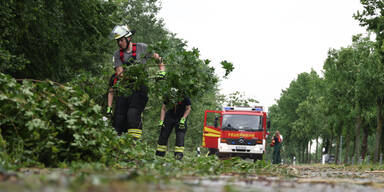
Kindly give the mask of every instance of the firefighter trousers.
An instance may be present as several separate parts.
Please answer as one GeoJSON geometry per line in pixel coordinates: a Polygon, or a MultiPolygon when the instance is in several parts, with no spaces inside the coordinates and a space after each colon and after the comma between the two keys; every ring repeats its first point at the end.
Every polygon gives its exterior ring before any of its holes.
{"type": "Polygon", "coordinates": [[[141,115],[146,104],[147,100],[145,97],[141,99],[135,98],[135,94],[131,95],[133,96],[119,96],[117,99],[116,104],[116,108],[114,120],[114,127],[118,134],[119,136],[120,134],[128,132],[128,134],[132,136],[137,139],[140,139],[142,135],[142,124],[141,115]]]}
{"type": "Polygon", "coordinates": [[[272,158],[272,163],[275,164],[279,164],[281,163],[281,159],[280,150],[281,148],[280,144],[278,144],[274,146],[273,154],[271,155],[273,155],[272,158]]]}
{"type": "Polygon", "coordinates": [[[187,121],[185,121],[185,128],[180,130],[179,126],[179,122],[181,118],[177,118],[167,115],[166,114],[164,122],[164,126],[161,128],[156,151],[156,155],[161,156],[165,156],[167,149],[167,145],[169,137],[174,127],[175,128],[176,138],[174,153],[176,159],[180,160],[183,158],[184,148],[184,139],[187,128],[187,121]]]}

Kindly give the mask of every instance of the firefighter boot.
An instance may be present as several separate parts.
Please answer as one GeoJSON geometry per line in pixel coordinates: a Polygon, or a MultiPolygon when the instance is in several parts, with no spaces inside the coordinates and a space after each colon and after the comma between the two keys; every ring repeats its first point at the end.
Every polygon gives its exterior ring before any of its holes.
{"type": "Polygon", "coordinates": [[[142,130],[141,129],[133,128],[129,128],[128,130],[128,134],[134,138],[136,140],[142,139],[141,138],[142,134],[142,130]]]}
{"type": "Polygon", "coordinates": [[[175,146],[175,151],[174,156],[175,154],[175,159],[180,160],[183,158],[184,146],[175,146]]]}
{"type": "Polygon", "coordinates": [[[157,147],[156,151],[156,155],[159,156],[164,157],[166,153],[167,147],[167,145],[162,145],[158,144],[157,147]]]}

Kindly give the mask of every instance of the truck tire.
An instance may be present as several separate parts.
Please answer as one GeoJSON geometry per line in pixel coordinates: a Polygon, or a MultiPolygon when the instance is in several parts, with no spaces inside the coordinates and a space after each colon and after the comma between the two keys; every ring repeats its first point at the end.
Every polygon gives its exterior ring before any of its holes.
{"type": "Polygon", "coordinates": [[[262,160],[263,158],[262,159],[263,155],[264,154],[256,154],[258,155],[253,155],[252,160],[253,158],[254,162],[259,161],[257,160],[262,160]]]}
{"type": "Polygon", "coordinates": [[[219,149],[213,148],[208,148],[209,151],[208,156],[215,155],[217,154],[218,150],[219,149]]]}

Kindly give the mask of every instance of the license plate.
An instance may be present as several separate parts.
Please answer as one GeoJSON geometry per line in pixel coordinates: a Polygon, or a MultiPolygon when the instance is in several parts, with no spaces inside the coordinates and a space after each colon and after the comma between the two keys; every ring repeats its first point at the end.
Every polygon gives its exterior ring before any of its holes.
{"type": "Polygon", "coordinates": [[[236,150],[246,150],[246,147],[242,146],[236,146],[236,150]]]}

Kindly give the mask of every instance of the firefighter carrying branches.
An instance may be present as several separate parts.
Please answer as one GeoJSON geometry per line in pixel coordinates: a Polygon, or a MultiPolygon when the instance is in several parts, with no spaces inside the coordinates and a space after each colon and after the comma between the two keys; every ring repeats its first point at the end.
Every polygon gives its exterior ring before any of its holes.
{"type": "MultiPolygon", "coordinates": [[[[115,70],[115,75],[111,77],[111,81],[110,85],[114,85],[117,81],[123,77],[124,66],[129,66],[137,64],[145,64],[148,57],[153,57],[158,63],[159,70],[157,75],[161,77],[165,77],[165,66],[160,56],[156,53],[149,55],[147,52],[147,45],[144,43],[132,43],[132,37],[136,31],[132,31],[125,25],[121,26],[119,25],[114,28],[112,32],[119,48],[115,53],[113,57],[113,66],[115,70]]],[[[131,94],[122,94],[117,97],[116,106],[114,116],[114,127],[119,135],[126,132],[130,135],[137,139],[140,139],[142,135],[142,126],[141,115],[145,107],[148,100],[148,87],[141,85],[138,89],[134,89],[131,94]]],[[[112,113],[111,109],[113,96],[113,89],[109,88],[108,103],[107,113],[112,113]]]]}
{"type": "MultiPolygon", "coordinates": [[[[180,160],[183,158],[184,148],[184,140],[185,134],[187,130],[187,118],[191,110],[191,102],[188,96],[184,96],[182,100],[175,103],[171,103],[169,97],[166,97],[161,109],[159,125],[160,131],[157,148],[156,151],[156,155],[161,156],[165,156],[167,149],[167,145],[168,139],[174,127],[175,128],[176,138],[174,153],[176,159],[180,160]]],[[[176,88],[172,88],[170,92],[177,92],[176,88]]]]}

